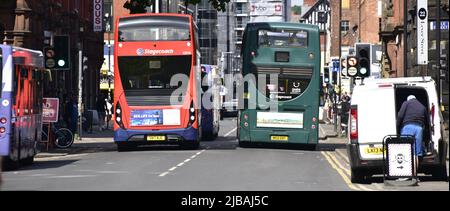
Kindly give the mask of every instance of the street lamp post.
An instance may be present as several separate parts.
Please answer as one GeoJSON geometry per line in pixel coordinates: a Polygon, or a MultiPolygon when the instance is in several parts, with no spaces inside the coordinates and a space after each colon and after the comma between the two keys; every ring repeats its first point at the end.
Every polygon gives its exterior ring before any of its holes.
{"type": "Polygon", "coordinates": [[[108,48],[108,71],[107,75],[108,83],[108,100],[111,96],[111,82],[110,78],[111,72],[111,44],[110,40],[111,30],[110,20],[111,18],[109,14],[110,13],[105,13],[106,23],[106,30],[108,37],[108,42],[107,46],[108,48]]]}

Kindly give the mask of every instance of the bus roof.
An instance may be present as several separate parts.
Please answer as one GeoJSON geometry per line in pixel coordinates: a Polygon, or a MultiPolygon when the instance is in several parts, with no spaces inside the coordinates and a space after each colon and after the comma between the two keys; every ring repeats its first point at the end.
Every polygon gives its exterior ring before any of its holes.
{"type": "Polygon", "coordinates": [[[130,14],[124,15],[120,17],[119,18],[119,19],[131,17],[140,17],[157,16],[175,17],[193,17],[190,15],[186,14],[168,13],[144,13],[140,14],[130,14]]]}
{"type": "Polygon", "coordinates": [[[265,28],[269,27],[278,28],[284,28],[301,29],[317,31],[319,31],[319,27],[316,25],[300,23],[280,22],[252,22],[254,23],[249,23],[248,22],[247,27],[258,28],[265,28]]]}
{"type": "Polygon", "coordinates": [[[14,64],[19,65],[33,66],[34,67],[43,68],[44,66],[44,57],[42,52],[40,51],[34,50],[18,47],[13,47],[13,60],[14,64]]]}

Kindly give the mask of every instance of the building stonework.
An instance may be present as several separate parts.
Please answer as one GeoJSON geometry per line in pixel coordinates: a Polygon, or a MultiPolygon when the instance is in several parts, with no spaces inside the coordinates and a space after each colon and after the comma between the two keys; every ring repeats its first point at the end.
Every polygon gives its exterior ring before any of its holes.
{"type": "Polygon", "coordinates": [[[4,0],[0,5],[0,36],[2,43],[14,46],[27,48],[42,51],[44,47],[50,44],[51,36],[60,35],[70,35],[70,48],[71,68],[68,70],[52,70],[53,81],[45,81],[45,97],[57,97],[61,99],[62,104],[68,95],[78,95],[78,59],[78,50],[81,45],[83,48],[83,55],[88,58],[88,71],[84,72],[83,76],[83,103],[86,108],[91,108],[95,107],[96,95],[98,92],[98,84],[99,76],[95,70],[100,69],[103,59],[103,40],[102,33],[97,32],[93,32],[93,1],[75,1],[53,0],[4,0]]]}

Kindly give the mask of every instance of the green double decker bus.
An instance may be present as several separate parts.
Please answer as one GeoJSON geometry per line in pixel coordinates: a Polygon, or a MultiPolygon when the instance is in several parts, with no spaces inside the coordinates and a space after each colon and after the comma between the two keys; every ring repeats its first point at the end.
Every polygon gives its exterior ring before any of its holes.
{"type": "Polygon", "coordinates": [[[253,75],[253,80],[245,80],[242,85],[244,91],[243,96],[239,101],[239,109],[237,125],[237,135],[240,146],[246,146],[251,143],[282,143],[305,144],[315,147],[318,142],[319,118],[318,120],[319,108],[320,76],[320,35],[318,26],[296,23],[249,23],[246,28],[244,34],[242,52],[242,74],[244,78],[252,78],[247,76],[253,75]]]}

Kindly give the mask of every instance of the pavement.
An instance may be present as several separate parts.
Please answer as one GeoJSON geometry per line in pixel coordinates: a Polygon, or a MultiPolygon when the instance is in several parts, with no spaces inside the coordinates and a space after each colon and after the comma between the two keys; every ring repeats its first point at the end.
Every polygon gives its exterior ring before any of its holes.
{"type": "MultiPolygon", "coordinates": [[[[92,153],[106,151],[116,151],[116,146],[113,142],[114,133],[112,129],[101,131],[96,129],[89,133],[83,131],[81,139],[76,138],[73,145],[67,149],[59,149],[55,147],[49,147],[48,152],[45,147],[41,147],[40,152],[34,157],[38,159],[40,158],[57,157],[76,154],[87,153],[92,153]]],[[[339,138],[337,132],[334,132],[334,124],[328,124],[324,123],[319,125],[319,140],[324,141],[330,138],[339,138]]]]}
{"type": "Polygon", "coordinates": [[[112,129],[106,130],[101,131],[97,129],[92,131],[91,133],[83,132],[80,140],[79,138],[75,138],[75,140],[73,144],[70,148],[66,149],[59,149],[55,147],[49,147],[48,152],[45,147],[41,147],[40,151],[35,158],[39,160],[40,158],[57,157],[71,155],[75,154],[90,153],[105,151],[112,151],[116,150],[116,146],[113,143],[113,139],[114,133],[112,129]]]}

